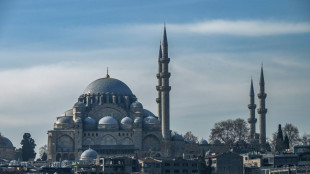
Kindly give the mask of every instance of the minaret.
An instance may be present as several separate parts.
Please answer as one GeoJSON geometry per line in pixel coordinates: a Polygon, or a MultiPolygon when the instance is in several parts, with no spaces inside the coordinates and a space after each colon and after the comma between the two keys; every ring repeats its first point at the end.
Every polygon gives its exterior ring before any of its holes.
{"type": "Polygon", "coordinates": [[[253,85],[253,81],[251,77],[250,95],[249,93],[250,98],[250,102],[248,106],[249,110],[249,117],[248,122],[250,126],[250,139],[254,139],[255,137],[256,132],[254,131],[256,130],[255,127],[257,120],[255,117],[255,112],[256,106],[254,98],[255,98],[253,85]]]}
{"type": "Polygon", "coordinates": [[[258,94],[259,102],[259,108],[257,109],[259,116],[259,129],[260,131],[259,142],[262,150],[265,151],[266,149],[266,116],[267,110],[265,107],[265,100],[267,96],[267,95],[265,92],[265,86],[263,70],[263,64],[261,67],[261,72],[259,86],[260,84],[260,90],[258,94]]]}
{"type": "Polygon", "coordinates": [[[161,66],[162,70],[160,74],[161,81],[161,85],[160,89],[161,93],[161,112],[162,136],[164,140],[170,140],[171,133],[170,132],[170,109],[169,103],[170,105],[169,98],[169,93],[171,89],[169,85],[169,79],[171,74],[170,74],[168,69],[168,65],[170,61],[170,58],[168,58],[168,45],[166,33],[166,27],[164,27],[163,41],[162,44],[162,58],[160,58],[161,66]]]}
{"type": "Polygon", "coordinates": [[[160,122],[162,118],[161,117],[162,111],[161,106],[162,108],[161,103],[161,93],[160,88],[162,85],[162,80],[160,76],[161,71],[162,73],[162,68],[160,59],[162,58],[162,54],[161,41],[160,44],[159,50],[158,61],[158,71],[157,76],[158,82],[158,86],[156,86],[157,92],[158,90],[158,98],[156,98],[156,101],[158,105],[158,115],[160,122]]]}

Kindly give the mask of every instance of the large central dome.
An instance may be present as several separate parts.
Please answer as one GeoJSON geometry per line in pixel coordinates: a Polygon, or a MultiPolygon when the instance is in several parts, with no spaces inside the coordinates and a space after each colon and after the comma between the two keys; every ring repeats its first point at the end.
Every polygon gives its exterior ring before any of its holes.
{"type": "Polygon", "coordinates": [[[130,89],[126,84],[121,81],[117,79],[111,78],[100,78],[89,84],[85,90],[84,89],[84,94],[89,94],[96,93],[94,94],[101,93],[111,93],[123,95],[133,95],[131,90],[130,89]]]}

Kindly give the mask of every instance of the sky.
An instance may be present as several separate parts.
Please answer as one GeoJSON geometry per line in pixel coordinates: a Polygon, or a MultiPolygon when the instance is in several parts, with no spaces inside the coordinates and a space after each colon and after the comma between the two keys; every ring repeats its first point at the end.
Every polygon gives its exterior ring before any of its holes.
{"type": "MultiPolygon", "coordinates": [[[[247,120],[249,113],[247,106],[249,102],[250,79],[253,78],[255,94],[257,95],[261,63],[263,63],[265,78],[267,116],[267,137],[277,130],[277,125],[290,123],[298,127],[301,135],[310,132],[310,101],[310,58],[310,1],[306,0],[293,1],[289,0],[233,0],[193,0],[123,1],[93,0],[89,1],[75,0],[49,0],[45,1],[35,0],[0,0],[0,89],[2,93],[0,99],[0,132],[11,140],[18,149],[24,132],[30,132],[37,145],[37,149],[47,143],[47,131],[52,129],[57,117],[72,107],[89,83],[104,76],[108,66],[111,77],[119,79],[127,84],[145,108],[156,114],[156,87],[157,60],[159,44],[162,38],[164,22],[166,24],[168,38],[171,76],[170,81],[172,88],[170,95],[171,114],[170,128],[182,134],[189,131],[200,138],[208,139],[212,128],[217,121],[240,118],[247,120]]],[[[255,129],[258,133],[258,121],[255,129]]],[[[257,96],[254,101],[258,104],[257,96]]]]}

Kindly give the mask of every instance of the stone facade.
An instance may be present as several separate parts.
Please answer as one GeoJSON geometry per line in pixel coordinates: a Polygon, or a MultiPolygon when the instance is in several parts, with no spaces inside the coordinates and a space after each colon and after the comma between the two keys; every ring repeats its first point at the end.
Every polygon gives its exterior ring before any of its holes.
{"type": "Polygon", "coordinates": [[[9,139],[0,134],[0,161],[1,159],[10,160],[15,160],[16,158],[15,152],[15,148],[12,143],[9,139]]]}
{"type": "Polygon", "coordinates": [[[67,111],[58,117],[53,130],[48,131],[48,159],[55,161],[66,160],[78,160],[82,152],[89,148],[94,149],[100,157],[107,157],[120,155],[123,156],[135,156],[142,157],[146,156],[167,157],[182,156],[184,151],[196,155],[200,153],[198,145],[190,145],[184,142],[183,139],[171,139],[169,101],[169,92],[171,88],[169,85],[170,74],[168,70],[168,64],[170,59],[168,57],[168,45],[166,31],[165,27],[162,47],[159,52],[159,72],[157,75],[159,83],[157,87],[158,93],[158,97],[156,100],[158,104],[158,117],[148,110],[140,103],[127,85],[121,81],[110,77],[108,71],[105,78],[98,79],[89,84],[72,108],[67,111]]]}

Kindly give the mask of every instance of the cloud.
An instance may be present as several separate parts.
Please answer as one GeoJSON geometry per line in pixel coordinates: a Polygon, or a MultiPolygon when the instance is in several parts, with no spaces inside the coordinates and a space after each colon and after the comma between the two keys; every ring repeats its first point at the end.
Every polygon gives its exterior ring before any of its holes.
{"type": "Polygon", "coordinates": [[[310,23],[306,22],[289,22],[267,21],[257,21],[253,20],[245,21],[240,20],[236,21],[222,20],[211,20],[213,21],[198,22],[194,23],[178,24],[169,24],[169,30],[176,31],[184,33],[209,34],[226,35],[249,36],[259,36],[280,35],[289,34],[306,33],[310,33],[310,23]]]}

